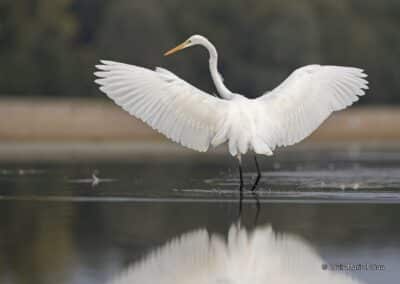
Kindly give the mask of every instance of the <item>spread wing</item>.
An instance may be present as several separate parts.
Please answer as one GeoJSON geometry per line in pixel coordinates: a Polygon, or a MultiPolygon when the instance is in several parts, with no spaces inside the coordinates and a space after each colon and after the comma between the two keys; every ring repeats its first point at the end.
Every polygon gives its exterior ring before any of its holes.
{"type": "Polygon", "coordinates": [[[350,67],[331,66],[309,65],[296,70],[283,82],[277,87],[271,91],[256,99],[257,104],[264,116],[258,130],[264,141],[273,149],[278,146],[284,146],[291,145],[302,140],[311,134],[331,113],[345,108],[353,104],[361,96],[365,94],[364,90],[368,88],[368,81],[364,79],[367,75],[361,69],[350,67]]]}
{"type": "Polygon", "coordinates": [[[99,78],[95,82],[100,85],[100,89],[117,104],[132,115],[140,119],[172,140],[194,150],[201,151],[207,151],[211,141],[215,135],[218,124],[224,119],[226,102],[200,90],[181,79],[166,69],[158,68],[154,71],[146,68],[110,61],[101,61],[101,65],[96,66],[99,71],[94,73],[99,78]]]}

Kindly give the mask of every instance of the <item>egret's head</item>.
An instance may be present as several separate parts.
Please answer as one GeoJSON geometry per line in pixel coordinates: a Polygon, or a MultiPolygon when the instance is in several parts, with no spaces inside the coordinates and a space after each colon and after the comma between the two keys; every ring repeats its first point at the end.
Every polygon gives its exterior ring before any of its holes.
{"type": "Polygon", "coordinates": [[[164,56],[167,56],[174,53],[186,48],[189,47],[196,45],[205,45],[208,41],[206,38],[200,35],[192,35],[192,36],[182,43],[168,51],[164,53],[164,56]]]}

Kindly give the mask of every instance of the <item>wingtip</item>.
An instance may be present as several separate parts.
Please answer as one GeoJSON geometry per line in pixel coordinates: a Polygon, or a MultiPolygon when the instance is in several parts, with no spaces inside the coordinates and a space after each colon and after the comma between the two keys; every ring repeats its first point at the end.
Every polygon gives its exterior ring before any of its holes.
{"type": "Polygon", "coordinates": [[[360,68],[359,69],[359,75],[361,78],[365,78],[369,76],[368,75],[365,70],[366,69],[360,68]]]}
{"type": "Polygon", "coordinates": [[[104,65],[112,65],[116,63],[116,62],[110,60],[106,60],[102,59],[99,61],[104,65]]]}
{"type": "Polygon", "coordinates": [[[95,71],[93,74],[97,77],[101,78],[104,77],[103,73],[105,72],[101,71],[95,71]]]}
{"type": "Polygon", "coordinates": [[[97,85],[102,85],[102,81],[101,80],[103,79],[97,79],[93,81],[95,82],[93,83],[99,84],[97,85]]]}

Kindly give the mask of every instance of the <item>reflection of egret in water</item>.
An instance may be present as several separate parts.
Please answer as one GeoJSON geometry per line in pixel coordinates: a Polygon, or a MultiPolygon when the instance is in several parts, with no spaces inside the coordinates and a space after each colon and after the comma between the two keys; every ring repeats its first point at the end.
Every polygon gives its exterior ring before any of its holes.
{"type": "Polygon", "coordinates": [[[343,273],[323,269],[323,261],[317,254],[305,241],[289,235],[275,234],[269,226],[261,227],[251,232],[232,224],[226,240],[215,234],[210,234],[203,229],[187,233],[171,241],[162,247],[154,251],[141,261],[133,265],[110,283],[115,284],[142,283],[140,284],[152,283],[174,284],[181,283],[189,284],[206,283],[224,284],[263,283],[319,283],[356,284],[360,282],[343,273]]]}

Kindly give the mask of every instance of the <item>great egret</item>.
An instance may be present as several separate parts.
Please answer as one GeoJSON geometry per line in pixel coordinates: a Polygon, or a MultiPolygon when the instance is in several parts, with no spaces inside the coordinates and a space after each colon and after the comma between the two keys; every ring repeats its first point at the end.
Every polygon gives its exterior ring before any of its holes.
{"type": "MultiPolygon", "coordinates": [[[[101,85],[100,89],[117,104],[132,115],[140,119],[172,140],[194,150],[204,152],[208,150],[210,145],[216,146],[227,142],[230,154],[239,160],[240,192],[244,189],[241,163],[241,156],[250,150],[257,154],[272,155],[276,146],[286,146],[294,144],[309,136],[331,113],[348,107],[364,94],[364,89],[368,89],[368,81],[363,78],[367,76],[362,69],[352,67],[309,65],[296,70],[276,88],[255,99],[250,99],[240,94],[232,92],[224,85],[223,80],[217,69],[218,55],[215,47],[208,39],[199,35],[194,35],[164,54],[169,55],[191,46],[200,45],[209,51],[209,69],[220,98],[214,96],[202,91],[183,80],[168,70],[157,67],[154,71],[146,68],[110,61],[101,61],[101,65],[95,66],[100,70],[94,74],[99,78],[95,82],[101,85]]],[[[261,177],[260,167],[254,154],[257,171],[257,177],[251,189],[255,190],[261,177]]]]}

